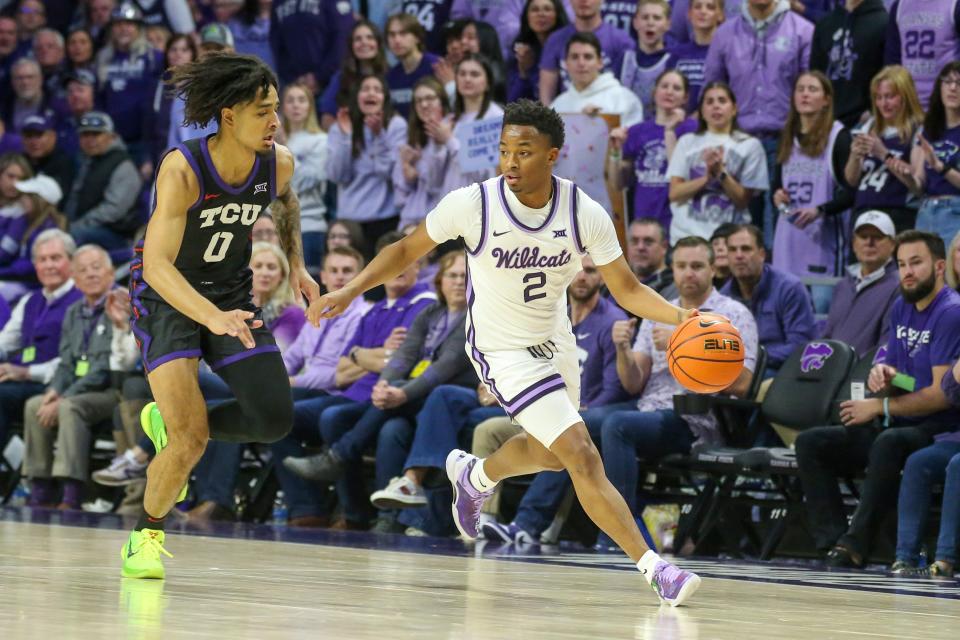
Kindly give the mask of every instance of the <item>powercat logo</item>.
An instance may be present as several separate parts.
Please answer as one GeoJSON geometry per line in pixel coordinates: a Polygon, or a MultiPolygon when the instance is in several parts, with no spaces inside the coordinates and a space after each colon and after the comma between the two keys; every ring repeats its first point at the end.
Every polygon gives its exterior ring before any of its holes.
{"type": "Polygon", "coordinates": [[[828,344],[819,342],[811,342],[805,346],[801,356],[801,370],[804,374],[814,370],[820,370],[829,358],[833,355],[834,351],[832,347],[828,344]]]}

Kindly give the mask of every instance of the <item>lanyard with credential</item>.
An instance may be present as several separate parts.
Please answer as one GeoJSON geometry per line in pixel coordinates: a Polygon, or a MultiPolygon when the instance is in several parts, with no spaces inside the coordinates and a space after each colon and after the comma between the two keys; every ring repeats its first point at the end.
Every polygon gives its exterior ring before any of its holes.
{"type": "Polygon", "coordinates": [[[103,307],[96,309],[83,329],[80,359],[76,362],[75,373],[76,377],[84,377],[89,371],[88,349],[90,340],[93,332],[99,321],[104,311],[103,307]]]}

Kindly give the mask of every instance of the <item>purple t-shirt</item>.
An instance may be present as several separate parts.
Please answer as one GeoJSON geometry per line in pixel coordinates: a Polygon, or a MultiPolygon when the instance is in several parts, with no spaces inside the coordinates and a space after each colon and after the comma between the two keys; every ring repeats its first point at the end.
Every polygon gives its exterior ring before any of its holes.
{"type": "Polygon", "coordinates": [[[409,75],[405,72],[403,66],[399,63],[389,69],[386,78],[390,93],[390,98],[398,114],[406,120],[409,115],[412,103],[413,87],[419,79],[433,74],[433,66],[440,58],[430,53],[425,53],[419,65],[409,75]]]}
{"type": "MultiPolygon", "coordinates": [[[[633,19],[636,13],[638,0],[604,0],[601,7],[601,14],[603,21],[618,29],[627,33],[636,41],[636,33],[633,27],[633,19]]],[[[574,16],[573,12],[568,11],[568,17],[572,20],[574,16]]]]}
{"type": "MultiPolygon", "coordinates": [[[[571,24],[552,33],[545,42],[540,61],[540,70],[559,71],[560,77],[557,89],[557,95],[570,88],[569,79],[565,66],[565,50],[568,41],[577,31],[575,26],[571,24]]],[[[594,32],[601,44],[604,66],[603,71],[610,71],[618,75],[621,66],[624,53],[633,49],[635,45],[629,34],[604,21],[594,32]]]]}
{"type": "MultiPolygon", "coordinates": [[[[889,172],[882,159],[869,155],[862,160],[861,177],[855,193],[854,210],[897,208],[905,207],[910,194],[905,184],[889,172]]],[[[897,131],[892,127],[881,133],[881,138],[885,147],[895,156],[909,162],[911,149],[915,136],[911,135],[908,141],[904,142],[897,131]]],[[[854,137],[857,133],[869,131],[872,124],[872,119],[861,128],[854,131],[854,137]]]]}
{"type": "MultiPolygon", "coordinates": [[[[891,330],[884,361],[901,372],[913,377],[916,381],[915,389],[919,390],[932,385],[932,367],[951,365],[960,355],[960,295],[948,286],[944,286],[931,303],[922,311],[918,311],[915,305],[898,298],[892,307],[890,319],[891,330]]],[[[895,422],[903,424],[946,420],[953,424],[960,422],[960,409],[952,408],[935,414],[912,418],[898,417],[895,422]]]]}
{"type": "MultiPolygon", "coordinates": [[[[943,137],[939,140],[930,142],[939,160],[946,165],[956,168],[960,165],[960,126],[944,130],[943,137]]],[[[945,178],[928,167],[926,173],[927,182],[926,191],[927,196],[960,196],[960,191],[945,178]]]]}
{"type": "Polygon", "coordinates": [[[426,49],[433,53],[441,54],[445,51],[446,43],[443,37],[443,27],[450,18],[450,13],[453,0],[401,0],[399,10],[404,13],[414,15],[427,32],[426,49]]]}
{"type": "MultiPolygon", "coordinates": [[[[409,328],[416,317],[424,308],[436,301],[436,295],[426,286],[417,284],[406,293],[394,301],[381,300],[372,307],[361,320],[354,335],[346,344],[341,355],[348,356],[351,349],[355,346],[366,348],[380,348],[395,328],[401,326],[409,328]]],[[[346,389],[343,396],[355,402],[360,402],[369,400],[373,388],[379,377],[378,373],[370,372],[356,381],[346,389]]]]}
{"type": "MultiPolygon", "coordinates": [[[[664,127],[651,119],[633,126],[629,129],[623,152],[624,159],[633,161],[636,182],[634,194],[635,217],[652,217],[660,221],[666,229],[670,228],[672,216],[668,199],[669,185],[667,170],[669,162],[664,141],[664,127]]],[[[695,120],[689,119],[678,124],[675,130],[677,138],[685,134],[696,130],[697,126],[695,120]]]]}
{"type": "Polygon", "coordinates": [[[581,405],[590,408],[603,406],[626,400],[628,396],[621,384],[616,369],[616,349],[611,336],[612,326],[615,321],[628,319],[626,315],[616,304],[601,296],[596,307],[578,324],[572,327],[576,339],[581,373],[581,405]]]}
{"type": "Polygon", "coordinates": [[[704,69],[709,45],[699,45],[691,41],[672,46],[668,48],[670,55],[669,68],[675,69],[681,73],[687,78],[689,86],[688,95],[687,113],[691,113],[697,109],[700,92],[704,84],[704,69]]]}

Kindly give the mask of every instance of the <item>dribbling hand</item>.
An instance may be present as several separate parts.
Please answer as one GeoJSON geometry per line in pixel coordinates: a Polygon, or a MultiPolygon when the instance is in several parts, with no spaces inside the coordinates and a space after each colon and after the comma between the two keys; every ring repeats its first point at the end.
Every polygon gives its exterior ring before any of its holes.
{"type": "Polygon", "coordinates": [[[307,310],[307,319],[314,327],[318,327],[320,319],[326,319],[335,317],[343,313],[349,306],[357,294],[352,292],[347,286],[337,291],[330,292],[317,298],[317,299],[311,302],[307,310]]]}
{"type": "Polygon", "coordinates": [[[207,328],[216,335],[229,335],[239,339],[246,349],[255,348],[255,341],[250,330],[260,328],[264,323],[260,320],[254,320],[254,312],[240,310],[221,311],[214,315],[206,324],[207,328]]]}

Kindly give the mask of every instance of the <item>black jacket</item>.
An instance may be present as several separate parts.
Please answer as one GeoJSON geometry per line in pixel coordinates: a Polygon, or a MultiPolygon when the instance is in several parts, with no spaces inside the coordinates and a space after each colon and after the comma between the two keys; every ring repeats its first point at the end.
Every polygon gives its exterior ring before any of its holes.
{"type": "Polygon", "coordinates": [[[842,5],[825,16],[816,24],[811,51],[810,68],[824,72],[831,79],[835,92],[834,117],[848,127],[855,125],[863,112],[870,109],[870,81],[883,66],[883,54],[888,15],[882,0],[866,0],[850,14],[842,5]]]}
{"type": "Polygon", "coordinates": [[[76,172],[76,164],[73,156],[60,148],[59,141],[51,153],[38,161],[30,160],[31,165],[35,173],[43,173],[54,179],[60,186],[63,196],[57,208],[62,207],[64,202],[69,195],[76,172]]]}

